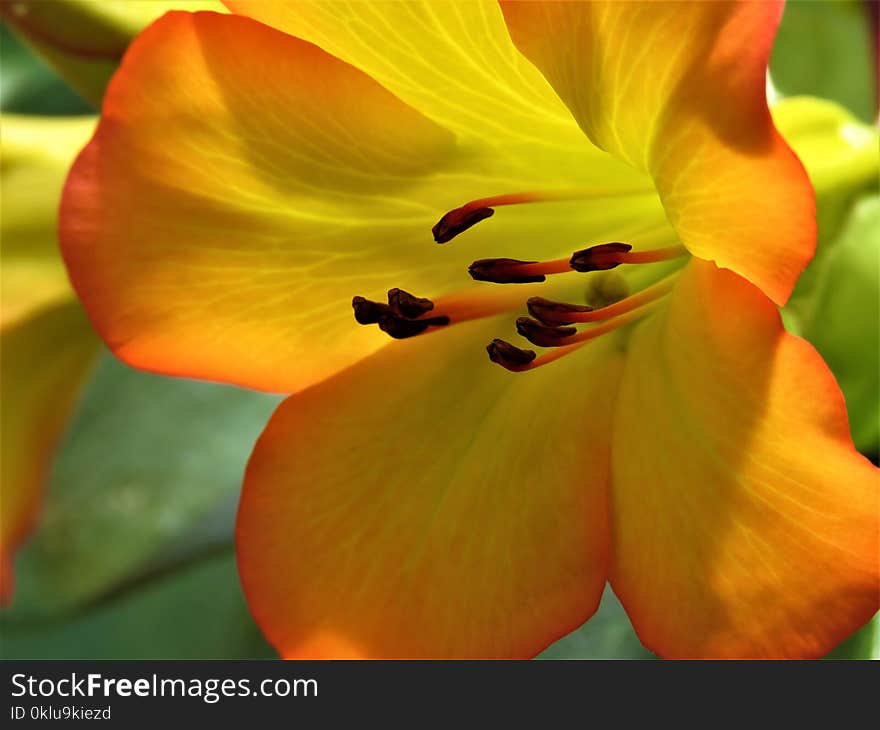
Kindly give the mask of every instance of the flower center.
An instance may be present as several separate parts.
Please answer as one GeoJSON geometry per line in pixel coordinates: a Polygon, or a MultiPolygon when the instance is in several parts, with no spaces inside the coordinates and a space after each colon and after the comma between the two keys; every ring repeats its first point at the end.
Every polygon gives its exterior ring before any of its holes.
{"type": "MultiPolygon", "coordinates": [[[[533,350],[519,348],[505,340],[495,339],[486,347],[490,360],[512,371],[519,372],[536,368],[568,354],[596,338],[637,321],[654,311],[671,290],[678,275],[677,271],[638,292],[596,309],[586,305],[553,301],[539,296],[529,296],[525,303],[531,317],[519,317],[516,321],[517,332],[535,346],[551,349],[540,356],[533,350]],[[573,325],[588,324],[582,331],[573,325]]],[[[356,321],[363,325],[375,324],[393,338],[404,339],[455,323],[511,311],[521,307],[524,300],[522,287],[447,296],[433,301],[396,288],[388,290],[387,303],[375,302],[356,295],[352,301],[356,321]]],[[[687,250],[681,245],[634,251],[630,244],[615,241],[593,245],[576,251],[569,257],[546,261],[528,261],[506,258],[478,259],[467,269],[473,280],[497,284],[518,284],[537,293],[535,285],[545,282],[547,276],[576,272],[583,273],[610,270],[622,265],[639,265],[670,261],[687,255],[687,250]]],[[[446,243],[481,221],[493,216],[497,206],[578,199],[584,194],[575,191],[516,193],[475,200],[446,213],[432,229],[435,242],[446,243]]]]}

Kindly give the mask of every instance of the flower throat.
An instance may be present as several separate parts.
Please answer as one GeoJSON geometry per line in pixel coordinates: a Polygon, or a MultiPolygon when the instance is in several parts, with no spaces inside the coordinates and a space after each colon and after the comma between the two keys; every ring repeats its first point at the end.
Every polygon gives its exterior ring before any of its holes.
{"type": "MultiPolygon", "coordinates": [[[[538,296],[528,297],[525,303],[530,316],[516,319],[516,331],[534,346],[551,349],[540,356],[533,350],[520,348],[502,339],[494,339],[486,348],[491,361],[513,372],[530,370],[558,359],[598,337],[637,321],[651,313],[671,290],[679,272],[675,272],[639,292],[599,308],[554,301],[538,296]],[[575,325],[582,323],[588,326],[580,331],[575,325]]],[[[405,339],[456,323],[510,311],[522,307],[522,291],[517,286],[516,291],[495,291],[480,295],[452,295],[433,301],[396,288],[388,290],[387,303],[372,301],[356,295],[352,301],[356,322],[363,325],[375,324],[394,339],[405,339]]],[[[477,259],[467,269],[472,279],[493,284],[535,285],[545,282],[547,276],[576,272],[582,273],[611,270],[621,265],[646,264],[668,261],[687,255],[687,250],[680,245],[633,252],[631,244],[610,241],[576,251],[569,257],[546,261],[527,261],[507,258],[477,259]]],[[[446,213],[432,229],[435,242],[444,245],[476,224],[492,216],[498,206],[577,199],[580,195],[574,191],[541,193],[517,193],[475,200],[446,213]]]]}

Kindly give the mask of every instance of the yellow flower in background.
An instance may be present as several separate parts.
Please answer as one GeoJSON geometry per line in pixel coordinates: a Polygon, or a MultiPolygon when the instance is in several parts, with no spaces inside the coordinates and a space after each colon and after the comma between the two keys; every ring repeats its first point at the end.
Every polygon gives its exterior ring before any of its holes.
{"type": "MultiPolygon", "coordinates": [[[[57,212],[63,183],[74,157],[95,130],[95,117],[59,118],[4,114],[0,123],[2,143],[2,220],[0,226],[2,253],[2,477],[0,501],[0,602],[8,603],[14,587],[13,552],[31,532],[37,521],[53,448],[59,438],[99,345],[70,287],[57,246],[57,212]]],[[[67,79],[83,96],[99,105],[107,82],[132,38],[145,26],[172,8],[222,10],[221,4],[207,0],[53,0],[1,0],[0,15],[67,79]]],[[[12,84],[4,68],[4,84],[12,84]]]]}
{"type": "Polygon", "coordinates": [[[100,344],[72,290],[57,247],[56,220],[62,186],[71,162],[94,130],[95,118],[51,118],[5,115],[0,120],[0,264],[0,366],[3,372],[0,381],[0,554],[0,601],[9,602],[14,584],[12,554],[33,529],[40,509],[50,457],[100,344]]]}

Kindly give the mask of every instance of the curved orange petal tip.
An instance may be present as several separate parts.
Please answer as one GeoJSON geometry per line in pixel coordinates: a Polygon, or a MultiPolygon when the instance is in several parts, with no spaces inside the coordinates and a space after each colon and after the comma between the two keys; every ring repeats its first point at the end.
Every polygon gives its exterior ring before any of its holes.
{"type": "MultiPolygon", "coordinates": [[[[452,135],[386,91],[368,76],[312,45],[246,18],[212,13],[171,12],[137,36],[108,89],[98,130],[70,172],[61,207],[60,240],[71,278],[94,325],[115,353],[131,365],[163,373],[227,381],[268,390],[295,391],[353,363],[388,342],[379,332],[353,326],[350,304],[356,275],[373,286],[416,264],[417,241],[427,238],[436,210],[407,198],[406,192],[443,166],[454,143],[452,135]]],[[[410,285],[421,290],[431,271],[420,261],[410,285]]]]}
{"type": "Polygon", "coordinates": [[[651,173],[669,219],[692,254],[734,271],[754,283],[780,306],[787,300],[801,271],[814,255],[816,236],[814,193],[802,165],[774,127],[766,102],[765,81],[769,54],[783,7],[781,2],[705,2],[683,3],[649,2],[501,2],[505,18],[516,46],[543,72],[589,137],[600,147],[651,173]]]}
{"type": "Polygon", "coordinates": [[[282,656],[295,658],[512,658],[532,656],[584,622],[597,608],[605,582],[610,417],[621,360],[614,348],[602,346],[527,377],[504,373],[487,361],[482,345],[502,323],[495,318],[389,346],[361,363],[283,402],[259,440],[247,468],[236,533],[239,568],[248,604],[258,624],[282,656]],[[582,376],[586,367],[596,375],[584,386],[582,376]]]}
{"type": "Polygon", "coordinates": [[[611,500],[613,545],[610,581],[645,646],[665,657],[813,658],[823,656],[877,612],[880,593],[878,528],[880,473],[852,444],[842,395],[826,365],[808,342],[784,332],[776,307],[753,285],[708,263],[693,260],[680,279],[667,311],[640,326],[633,335],[616,411],[611,500]]]}

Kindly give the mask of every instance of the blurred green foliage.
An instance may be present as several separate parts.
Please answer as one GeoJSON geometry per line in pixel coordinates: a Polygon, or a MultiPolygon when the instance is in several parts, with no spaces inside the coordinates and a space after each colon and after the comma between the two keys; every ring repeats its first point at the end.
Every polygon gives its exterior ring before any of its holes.
{"type": "Polygon", "coordinates": [[[650,659],[656,657],[644,648],[633,630],[622,606],[610,588],[606,588],[599,608],[592,618],[582,627],[554,643],[538,656],[539,659],[650,659]]]}
{"type": "Polygon", "coordinates": [[[864,197],[853,206],[841,232],[823,264],[801,320],[803,336],[815,345],[834,373],[846,398],[851,428],[857,448],[877,460],[880,441],[880,404],[877,397],[880,392],[880,199],[873,195],[864,197]]]}
{"type": "Polygon", "coordinates": [[[4,23],[0,27],[0,109],[5,112],[41,115],[73,115],[93,113],[94,109],[86,100],[74,91],[43,61],[32,54],[4,23]]]}
{"type": "MultiPolygon", "coordinates": [[[[53,468],[46,510],[38,533],[17,559],[19,588],[13,608],[2,615],[0,653],[5,658],[257,658],[274,656],[248,614],[238,581],[231,544],[240,479],[250,448],[279,398],[224,386],[164,378],[132,371],[106,355],[86,393],[53,468]]],[[[770,72],[782,94],[811,94],[837,100],[866,121],[874,118],[875,104],[869,28],[861,2],[789,2],[774,50],[770,72]]],[[[862,345],[866,354],[853,371],[851,341],[864,339],[847,313],[870,310],[877,302],[876,289],[864,288],[861,277],[878,269],[878,202],[864,201],[849,215],[838,248],[816,292],[818,308],[840,326],[826,327],[823,319],[804,317],[801,325],[839,374],[848,398],[877,401],[877,346],[862,345]]],[[[0,109],[39,114],[88,114],[91,106],[67,87],[48,66],[34,58],[4,27],[0,32],[0,109]]],[[[541,658],[644,658],[653,656],[640,645],[618,601],[609,589],[594,619],[547,649],[541,658]]],[[[832,658],[878,657],[877,618],[833,652],[832,658]]],[[[854,431],[871,435],[870,425],[854,424],[854,431]]]]}
{"type": "Polygon", "coordinates": [[[773,48],[770,69],[774,85],[784,95],[813,95],[837,101],[864,121],[871,122],[876,114],[874,63],[870,23],[866,3],[858,0],[834,0],[825,2],[814,0],[789,0],[773,48]]]}
{"type": "Polygon", "coordinates": [[[207,10],[227,12],[219,0],[4,0],[0,5],[0,10],[5,21],[43,60],[51,66],[85,99],[98,107],[108,84],[131,40],[145,27],[170,10],[207,10]]]}
{"type": "Polygon", "coordinates": [[[142,656],[137,647],[149,647],[153,656],[180,657],[172,636],[189,636],[179,649],[209,646],[218,631],[211,616],[216,609],[236,620],[225,627],[231,638],[219,647],[245,653],[228,653],[229,658],[245,658],[264,645],[249,639],[232,645],[232,637],[259,635],[245,607],[232,557],[217,562],[217,554],[231,555],[235,513],[244,467],[254,442],[280,397],[227,386],[152,375],[127,368],[108,354],[102,359],[55,460],[40,529],[16,558],[18,585],[12,607],[4,613],[2,654],[39,656],[114,655],[142,656]],[[118,636],[127,624],[132,634],[142,633],[139,627],[161,624],[175,631],[155,643],[133,636],[116,649],[105,640],[94,646],[86,642],[89,632],[110,626],[118,636]],[[47,635],[64,641],[45,654],[47,635]]]}
{"type": "Polygon", "coordinates": [[[233,553],[228,550],[145,584],[141,589],[115,597],[86,614],[65,622],[47,625],[33,624],[16,624],[7,620],[1,625],[4,633],[2,649],[3,658],[105,659],[213,659],[272,658],[277,655],[267,644],[250,618],[241,593],[233,553]]]}
{"type": "Polygon", "coordinates": [[[877,130],[856,120],[849,112],[833,102],[812,97],[788,97],[777,103],[772,111],[779,130],[795,143],[795,150],[806,165],[817,195],[818,243],[816,255],[802,275],[783,315],[788,330],[811,341],[830,365],[846,398],[853,437],[858,449],[876,461],[880,447],[880,265],[880,200],[876,194],[880,172],[880,153],[877,130]]]}
{"type": "Polygon", "coordinates": [[[42,619],[91,605],[131,584],[138,584],[200,554],[230,547],[234,519],[245,463],[258,436],[280,397],[223,385],[162,377],[132,370],[107,355],[102,360],[57,455],[50,478],[49,497],[38,532],[17,559],[19,581],[14,603],[9,613],[12,618],[42,619]]]}

